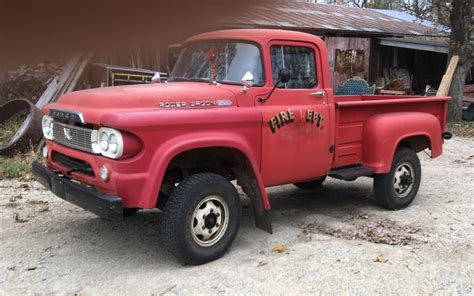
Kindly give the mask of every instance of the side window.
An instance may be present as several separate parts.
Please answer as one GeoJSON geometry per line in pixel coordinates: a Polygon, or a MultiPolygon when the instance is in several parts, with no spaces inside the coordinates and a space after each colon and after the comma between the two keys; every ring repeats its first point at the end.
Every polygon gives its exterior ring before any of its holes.
{"type": "Polygon", "coordinates": [[[285,68],[289,70],[291,75],[291,80],[282,87],[292,89],[307,89],[314,88],[317,84],[317,79],[315,69],[315,62],[314,53],[312,48],[292,46],[272,46],[270,50],[271,55],[272,73],[273,84],[275,85],[278,80],[278,75],[281,69],[285,68]]]}

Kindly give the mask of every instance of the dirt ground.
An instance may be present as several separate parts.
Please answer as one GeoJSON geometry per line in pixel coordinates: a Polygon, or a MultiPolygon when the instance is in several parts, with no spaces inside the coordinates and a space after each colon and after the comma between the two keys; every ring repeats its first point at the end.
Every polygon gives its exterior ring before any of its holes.
{"type": "Polygon", "coordinates": [[[0,295],[48,293],[92,295],[90,294],[178,294],[182,295],[203,293],[288,294],[312,293],[335,294],[451,294],[472,295],[474,272],[473,232],[474,218],[474,139],[455,138],[446,143],[444,156],[431,160],[422,152],[423,181],[418,196],[409,208],[394,212],[381,209],[374,204],[371,179],[363,178],[353,182],[327,180],[324,187],[317,192],[304,192],[290,185],[267,189],[273,208],[271,215],[275,234],[270,235],[254,227],[252,213],[248,198],[243,198],[243,215],[242,224],[236,240],[228,253],[221,259],[202,266],[182,266],[163,249],[158,232],[161,214],[158,210],[140,212],[137,216],[118,222],[105,221],[57,198],[42,189],[36,182],[16,180],[0,180],[0,295]],[[279,252],[272,252],[272,248],[281,244],[287,245],[279,252]]]}

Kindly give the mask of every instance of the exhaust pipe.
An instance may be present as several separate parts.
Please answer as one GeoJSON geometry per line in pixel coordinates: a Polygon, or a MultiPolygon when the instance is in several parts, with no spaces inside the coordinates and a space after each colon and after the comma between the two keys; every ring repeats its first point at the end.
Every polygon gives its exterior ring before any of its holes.
{"type": "Polygon", "coordinates": [[[442,135],[443,139],[448,140],[450,140],[453,136],[453,134],[449,132],[444,132],[442,135]]]}

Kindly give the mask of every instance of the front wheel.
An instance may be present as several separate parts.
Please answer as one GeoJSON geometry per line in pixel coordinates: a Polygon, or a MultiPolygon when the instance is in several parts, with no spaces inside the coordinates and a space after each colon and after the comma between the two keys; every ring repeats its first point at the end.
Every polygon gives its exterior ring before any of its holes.
{"type": "Polygon", "coordinates": [[[386,174],[382,174],[374,176],[374,191],[376,202],[385,208],[392,210],[400,209],[406,207],[414,200],[419,188],[421,180],[421,167],[419,159],[416,153],[412,150],[408,148],[399,148],[396,152],[392,164],[391,171],[386,174]]]}
{"type": "Polygon", "coordinates": [[[169,198],[163,210],[162,234],[166,248],[182,262],[195,265],[205,263],[221,257],[231,245],[239,229],[241,210],[240,199],[236,189],[228,180],[219,175],[207,173],[200,173],[187,178],[178,185],[169,198]]]}

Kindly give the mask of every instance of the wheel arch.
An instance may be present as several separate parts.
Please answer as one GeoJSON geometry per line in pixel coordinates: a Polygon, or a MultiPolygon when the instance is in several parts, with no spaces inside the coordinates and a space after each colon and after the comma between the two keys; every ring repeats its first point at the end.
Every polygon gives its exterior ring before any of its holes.
{"type": "Polygon", "coordinates": [[[442,133],[440,123],[436,116],[428,113],[414,112],[401,112],[399,113],[389,113],[376,115],[369,118],[365,123],[363,132],[362,163],[363,165],[374,169],[375,173],[386,173],[390,171],[391,166],[395,152],[398,147],[406,147],[412,149],[417,153],[427,148],[431,149],[431,158],[439,156],[442,152],[442,133]]]}
{"type": "Polygon", "coordinates": [[[397,148],[402,147],[404,147],[409,148],[413,150],[417,153],[424,150],[428,148],[431,150],[431,141],[432,143],[430,136],[427,134],[419,134],[417,135],[407,136],[401,139],[398,143],[397,148]]]}
{"type": "Polygon", "coordinates": [[[160,187],[163,182],[166,173],[171,166],[178,161],[191,155],[196,152],[201,156],[207,152],[220,152],[227,151],[222,155],[229,155],[230,152],[245,168],[247,173],[251,173],[253,178],[256,180],[258,186],[259,200],[263,208],[267,211],[271,209],[259,169],[259,155],[254,155],[253,151],[250,146],[244,138],[238,135],[220,134],[210,134],[204,135],[194,134],[192,138],[188,136],[180,136],[160,145],[160,147],[155,153],[150,163],[150,177],[147,186],[147,192],[151,192],[145,206],[151,208],[155,206],[158,198],[160,187]]]}

